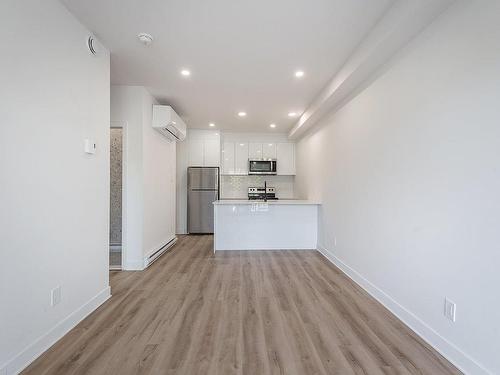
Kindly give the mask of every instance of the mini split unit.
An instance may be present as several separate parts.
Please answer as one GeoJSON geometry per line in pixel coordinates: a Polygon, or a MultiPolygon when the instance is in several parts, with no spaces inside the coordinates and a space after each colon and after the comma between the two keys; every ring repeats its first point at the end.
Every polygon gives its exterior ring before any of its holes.
{"type": "Polygon", "coordinates": [[[183,141],[186,137],[186,125],[184,122],[170,106],[160,105],[153,105],[153,114],[152,127],[171,140],[176,141],[183,141]]]}

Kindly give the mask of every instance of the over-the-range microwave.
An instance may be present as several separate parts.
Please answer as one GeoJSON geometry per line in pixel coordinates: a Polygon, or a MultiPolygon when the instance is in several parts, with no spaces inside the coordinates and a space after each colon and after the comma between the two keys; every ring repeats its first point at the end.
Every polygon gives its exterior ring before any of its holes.
{"type": "Polygon", "coordinates": [[[277,163],[276,159],[249,159],[249,163],[248,174],[251,175],[277,175],[277,163]]]}

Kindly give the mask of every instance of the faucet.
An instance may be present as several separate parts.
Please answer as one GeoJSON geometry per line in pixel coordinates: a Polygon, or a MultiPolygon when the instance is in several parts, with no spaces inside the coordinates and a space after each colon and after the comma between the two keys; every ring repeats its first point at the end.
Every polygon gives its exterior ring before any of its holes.
{"type": "Polygon", "coordinates": [[[264,181],[264,191],[265,189],[264,196],[264,202],[267,202],[267,183],[268,182],[264,181]]]}

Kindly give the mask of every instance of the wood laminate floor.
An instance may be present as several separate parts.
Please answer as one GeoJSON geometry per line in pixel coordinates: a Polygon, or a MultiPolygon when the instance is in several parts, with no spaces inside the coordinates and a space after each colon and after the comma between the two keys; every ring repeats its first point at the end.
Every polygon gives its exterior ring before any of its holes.
{"type": "Polygon", "coordinates": [[[27,368],[23,374],[157,374],[174,375],[190,374],[247,374],[251,375],[284,374],[310,375],[317,374],[461,374],[453,366],[318,253],[302,251],[221,252],[214,256],[212,252],[213,236],[183,236],[169,253],[164,255],[144,272],[116,272],[111,274],[112,297],[27,368]]]}

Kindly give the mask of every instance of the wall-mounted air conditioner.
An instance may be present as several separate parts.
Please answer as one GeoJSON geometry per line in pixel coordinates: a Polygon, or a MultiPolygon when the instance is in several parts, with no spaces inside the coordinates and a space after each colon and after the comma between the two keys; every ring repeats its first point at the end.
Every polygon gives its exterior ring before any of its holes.
{"type": "Polygon", "coordinates": [[[153,105],[153,116],[152,125],[154,129],[155,129],[168,138],[175,141],[183,141],[186,137],[186,125],[183,121],[170,106],[160,105],[153,105]]]}

